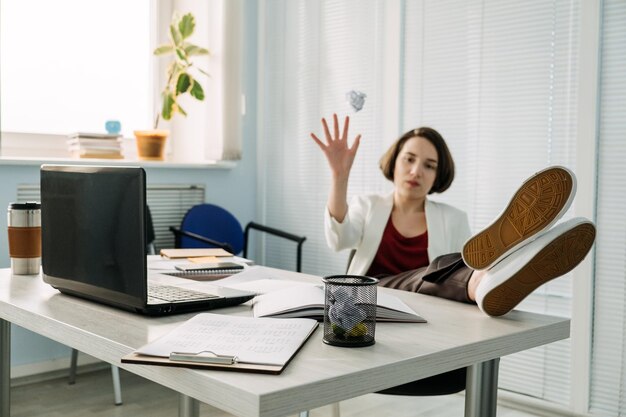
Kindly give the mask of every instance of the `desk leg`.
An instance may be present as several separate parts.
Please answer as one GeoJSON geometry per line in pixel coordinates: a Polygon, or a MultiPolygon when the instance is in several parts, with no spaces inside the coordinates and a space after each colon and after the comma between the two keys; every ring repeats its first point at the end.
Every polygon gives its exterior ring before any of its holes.
{"type": "Polygon", "coordinates": [[[10,394],[11,374],[10,370],[11,366],[10,359],[10,337],[11,323],[3,319],[0,319],[0,417],[10,417],[10,394]]]}
{"type": "Polygon", "coordinates": [[[492,360],[478,363],[468,367],[465,398],[465,417],[496,417],[497,409],[497,399],[498,379],[499,357],[492,360]]]}
{"type": "Polygon", "coordinates": [[[195,399],[191,397],[181,394],[179,394],[179,417],[199,417],[199,402],[195,399]]]}

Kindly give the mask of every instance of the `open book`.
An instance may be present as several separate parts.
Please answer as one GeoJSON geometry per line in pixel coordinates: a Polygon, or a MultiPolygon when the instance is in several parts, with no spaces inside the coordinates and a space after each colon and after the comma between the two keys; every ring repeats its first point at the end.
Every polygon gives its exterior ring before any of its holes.
{"type": "MultiPolygon", "coordinates": [[[[255,317],[300,318],[311,318],[323,321],[325,290],[319,285],[300,285],[295,287],[269,292],[254,298],[253,311],[255,317]]],[[[378,290],[377,295],[377,321],[422,323],[427,321],[414,311],[397,297],[378,290]]]]}
{"type": "Polygon", "coordinates": [[[133,353],[122,358],[122,362],[168,366],[175,366],[269,373],[280,373],[316,328],[319,323],[309,319],[293,319],[287,320],[267,318],[256,318],[203,313],[195,316],[164,336],[138,349],[133,353]]]}

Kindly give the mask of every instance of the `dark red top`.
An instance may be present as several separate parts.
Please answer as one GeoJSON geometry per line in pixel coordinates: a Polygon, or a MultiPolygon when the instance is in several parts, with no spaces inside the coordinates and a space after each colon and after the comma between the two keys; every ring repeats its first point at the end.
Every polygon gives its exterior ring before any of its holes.
{"type": "Polygon", "coordinates": [[[396,229],[390,216],[384,231],[378,250],[372,263],[366,275],[374,277],[381,275],[392,275],[426,266],[429,264],[427,249],[428,247],[428,231],[418,236],[408,238],[401,235],[396,229]]]}

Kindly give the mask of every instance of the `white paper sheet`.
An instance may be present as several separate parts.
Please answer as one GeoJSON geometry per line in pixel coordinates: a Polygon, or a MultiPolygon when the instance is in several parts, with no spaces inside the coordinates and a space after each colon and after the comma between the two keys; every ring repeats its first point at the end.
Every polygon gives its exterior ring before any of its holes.
{"type": "Polygon", "coordinates": [[[195,316],[168,334],[137,350],[136,353],[152,356],[167,357],[173,352],[198,353],[208,351],[218,355],[225,355],[236,356],[239,362],[282,366],[288,361],[317,326],[317,321],[308,319],[282,319],[242,317],[207,313],[203,313],[195,316]]]}

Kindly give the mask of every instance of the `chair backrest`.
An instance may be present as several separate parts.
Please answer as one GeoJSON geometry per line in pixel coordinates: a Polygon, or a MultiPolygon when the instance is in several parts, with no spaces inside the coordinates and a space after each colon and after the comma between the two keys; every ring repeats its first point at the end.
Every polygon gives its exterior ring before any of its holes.
{"type": "MultiPolygon", "coordinates": [[[[229,212],[223,208],[212,204],[201,204],[193,207],[186,213],[181,223],[181,230],[198,234],[220,242],[229,243],[232,247],[235,254],[240,254],[244,246],[244,235],[242,227],[238,220],[229,212]]],[[[212,247],[210,245],[185,236],[180,236],[180,248],[195,248],[212,247]]]]}

